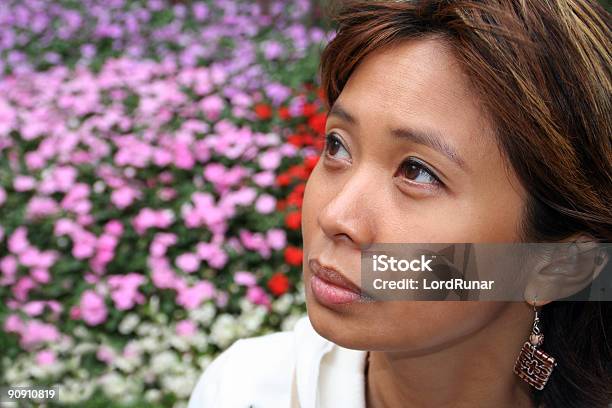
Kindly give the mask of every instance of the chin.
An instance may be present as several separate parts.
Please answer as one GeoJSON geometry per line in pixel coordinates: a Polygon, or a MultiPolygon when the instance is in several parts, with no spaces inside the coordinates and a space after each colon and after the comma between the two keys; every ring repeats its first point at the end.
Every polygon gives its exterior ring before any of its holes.
{"type": "Polygon", "coordinates": [[[321,336],[338,345],[349,349],[362,350],[371,350],[377,348],[384,339],[378,330],[372,330],[372,325],[360,310],[356,311],[354,305],[339,311],[330,309],[320,304],[315,299],[307,297],[307,310],[310,321],[315,331],[321,336]]]}

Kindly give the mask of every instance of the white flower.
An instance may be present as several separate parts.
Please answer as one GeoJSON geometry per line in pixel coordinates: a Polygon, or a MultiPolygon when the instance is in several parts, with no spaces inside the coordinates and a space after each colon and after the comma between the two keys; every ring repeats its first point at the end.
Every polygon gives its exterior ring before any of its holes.
{"type": "Polygon", "coordinates": [[[214,358],[209,355],[203,355],[205,356],[201,356],[198,360],[197,363],[201,370],[202,371],[203,371],[212,363],[213,359],[214,358]]]}
{"type": "Polygon", "coordinates": [[[124,334],[128,334],[132,332],[140,322],[140,318],[134,313],[130,313],[125,316],[120,323],[118,329],[120,333],[124,334]]]}
{"type": "Polygon", "coordinates": [[[159,312],[160,300],[158,296],[157,296],[154,295],[149,298],[149,305],[150,311],[152,314],[156,314],[159,312]]]}
{"type": "Polygon", "coordinates": [[[145,391],[144,398],[146,401],[152,403],[159,402],[163,396],[160,390],[154,389],[147,389],[149,390],[145,391]]]}
{"type": "Polygon", "coordinates": [[[211,303],[205,303],[205,304],[196,309],[189,311],[189,318],[200,323],[204,326],[209,326],[212,322],[216,314],[216,307],[211,303]]]}
{"type": "Polygon", "coordinates": [[[74,404],[89,399],[95,390],[96,387],[93,381],[76,381],[71,378],[67,378],[60,385],[59,399],[62,404],[74,404]]]}
{"type": "Polygon", "coordinates": [[[147,352],[156,352],[159,347],[159,343],[156,338],[150,337],[145,337],[140,340],[140,343],[141,349],[147,352]]]}
{"type": "Polygon", "coordinates": [[[195,386],[197,378],[193,370],[187,370],[180,375],[165,375],[161,377],[161,383],[163,389],[172,392],[180,399],[189,397],[195,386]]]}
{"type": "Polygon", "coordinates": [[[115,372],[110,372],[100,377],[99,382],[102,387],[104,393],[109,396],[114,397],[118,397],[124,394],[128,391],[128,386],[127,379],[115,372]]]}
{"type": "Polygon", "coordinates": [[[249,335],[255,331],[260,328],[267,314],[266,308],[260,305],[258,305],[251,310],[247,312],[242,314],[239,318],[241,325],[245,332],[244,335],[249,335]]]}
{"type": "Polygon", "coordinates": [[[75,355],[80,355],[93,352],[97,350],[98,346],[95,344],[87,342],[83,342],[83,343],[78,344],[72,349],[71,353],[75,355]]]}
{"type": "Polygon", "coordinates": [[[205,333],[198,332],[191,336],[187,339],[190,344],[195,347],[198,351],[203,352],[207,349],[209,342],[208,337],[205,333]]]}
{"type": "Polygon", "coordinates": [[[89,337],[89,331],[83,326],[77,326],[72,332],[73,335],[78,338],[85,338],[89,337]]]}
{"type": "Polygon", "coordinates": [[[99,194],[105,191],[106,185],[102,180],[97,180],[99,181],[94,182],[93,187],[93,191],[98,194],[99,194]]]}
{"type": "Polygon", "coordinates": [[[294,297],[291,293],[286,293],[280,297],[272,303],[272,310],[279,314],[283,314],[287,313],[294,302],[294,297]]]}
{"type": "Polygon", "coordinates": [[[211,342],[222,348],[226,348],[237,336],[238,326],[235,317],[227,313],[223,313],[216,319],[211,328],[210,338],[211,342]]]}
{"type": "Polygon", "coordinates": [[[151,359],[151,366],[154,372],[159,375],[160,374],[165,373],[173,369],[178,363],[178,359],[176,353],[169,351],[164,351],[160,353],[155,355],[151,359]]]}
{"type": "Polygon", "coordinates": [[[172,347],[180,351],[186,351],[188,350],[190,346],[188,342],[185,337],[176,335],[169,338],[169,342],[172,347]]]}
{"type": "Polygon", "coordinates": [[[124,170],[124,175],[129,178],[133,178],[136,174],[136,170],[132,167],[126,167],[124,170]]]}

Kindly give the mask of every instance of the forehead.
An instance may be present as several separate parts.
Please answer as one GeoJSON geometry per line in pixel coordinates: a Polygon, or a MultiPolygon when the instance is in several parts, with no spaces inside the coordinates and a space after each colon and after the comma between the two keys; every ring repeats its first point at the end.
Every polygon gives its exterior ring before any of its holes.
{"type": "Polygon", "coordinates": [[[399,126],[406,124],[436,129],[445,134],[456,135],[456,142],[493,142],[483,134],[492,135],[490,124],[475,93],[472,89],[467,75],[454,55],[450,46],[441,39],[435,38],[426,39],[410,40],[370,54],[360,63],[349,79],[338,99],[341,104],[357,116],[366,120],[375,116],[377,125],[399,126]]]}

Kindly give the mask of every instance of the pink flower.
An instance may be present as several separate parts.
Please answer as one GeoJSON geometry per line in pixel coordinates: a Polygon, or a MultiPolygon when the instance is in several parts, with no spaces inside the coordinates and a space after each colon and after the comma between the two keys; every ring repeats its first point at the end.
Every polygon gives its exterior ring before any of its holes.
{"type": "Polygon", "coordinates": [[[57,236],[68,235],[72,235],[78,227],[72,220],[64,218],[59,219],[55,222],[54,229],[54,235],[57,236]]]}
{"type": "Polygon", "coordinates": [[[262,214],[270,214],[275,210],[276,206],[276,199],[272,196],[268,194],[263,194],[256,200],[255,207],[258,212],[262,214]]]}
{"type": "Polygon", "coordinates": [[[244,271],[238,271],[234,273],[234,282],[239,285],[248,286],[254,286],[256,283],[256,279],[254,274],[250,272],[244,271]]]}
{"type": "Polygon", "coordinates": [[[278,151],[274,150],[268,150],[260,156],[258,162],[261,168],[265,170],[275,170],[280,165],[281,161],[281,155],[278,151]]]}
{"type": "Polygon", "coordinates": [[[191,320],[186,319],[181,321],[176,324],[176,333],[180,336],[184,336],[186,337],[194,335],[197,331],[197,327],[196,323],[191,320]]]}
{"type": "Polygon", "coordinates": [[[127,310],[133,308],[136,303],[140,304],[144,303],[145,298],[138,290],[139,286],[143,284],[146,280],[144,276],[136,273],[130,273],[126,275],[114,275],[108,278],[108,282],[111,289],[111,296],[117,309],[122,310],[127,310]]]}
{"type": "Polygon", "coordinates": [[[45,305],[45,302],[41,301],[33,301],[25,304],[22,309],[27,315],[32,316],[37,316],[43,313],[45,305]]]}
{"type": "Polygon", "coordinates": [[[107,346],[103,345],[98,348],[98,349],[96,353],[96,358],[101,361],[106,363],[109,364],[115,359],[115,354],[113,350],[107,346]]]}
{"type": "Polygon", "coordinates": [[[216,121],[220,116],[225,104],[223,100],[220,96],[216,95],[206,96],[200,103],[200,106],[206,118],[212,121],[216,121]]]}
{"type": "Polygon", "coordinates": [[[261,187],[268,187],[273,185],[275,180],[275,177],[273,172],[269,171],[264,171],[253,175],[252,179],[254,183],[261,187]]]}
{"type": "Polygon", "coordinates": [[[56,355],[54,351],[50,350],[42,350],[37,353],[36,358],[36,363],[40,366],[45,366],[54,364],[56,360],[56,355]]]}
{"type": "Polygon", "coordinates": [[[18,192],[22,192],[32,190],[36,187],[36,181],[32,176],[16,175],[13,181],[13,188],[18,192]]]}
{"type": "Polygon", "coordinates": [[[138,190],[128,186],[123,186],[116,190],[111,193],[111,202],[119,209],[125,209],[133,203],[135,199],[140,198],[141,194],[138,190]]]}
{"type": "Polygon", "coordinates": [[[26,153],[24,157],[27,168],[32,171],[32,170],[36,170],[40,169],[44,167],[46,162],[45,159],[42,155],[35,151],[31,151],[31,152],[26,153]]]}
{"type": "Polygon", "coordinates": [[[60,334],[57,328],[53,325],[34,320],[27,322],[21,331],[20,345],[25,349],[30,349],[39,344],[58,341],[60,338],[60,334]]]}
{"type": "Polygon", "coordinates": [[[1,206],[5,203],[7,195],[5,190],[1,187],[0,188],[0,206],[1,206]]]}
{"type": "Polygon", "coordinates": [[[14,232],[11,235],[8,241],[8,247],[9,251],[13,253],[18,254],[28,248],[29,244],[27,236],[27,230],[25,226],[21,226],[16,228],[14,232]]]}
{"type": "Polygon", "coordinates": [[[270,300],[268,296],[262,288],[258,286],[250,286],[247,291],[246,298],[251,302],[255,304],[262,305],[270,305],[270,300]]]}
{"type": "Polygon", "coordinates": [[[171,210],[160,210],[156,211],[149,208],[143,208],[133,220],[133,226],[137,233],[141,235],[149,228],[155,228],[164,229],[170,226],[174,220],[174,216],[171,210]]]}
{"type": "Polygon", "coordinates": [[[50,216],[53,215],[59,211],[59,207],[53,199],[49,197],[45,197],[35,196],[28,203],[26,209],[26,218],[31,219],[50,216]]]}
{"type": "Polygon", "coordinates": [[[189,148],[189,146],[184,143],[176,143],[174,151],[174,163],[177,168],[189,170],[192,169],[195,164],[195,159],[189,148]]]}
{"type": "Polygon", "coordinates": [[[98,238],[97,243],[97,250],[100,251],[110,251],[114,250],[118,242],[118,241],[117,237],[109,234],[103,234],[98,238]]]}
{"type": "Polygon", "coordinates": [[[115,219],[114,219],[112,220],[111,220],[106,223],[104,228],[104,232],[110,235],[117,237],[121,236],[123,234],[124,230],[123,224],[119,220],[115,219]]]}
{"type": "Polygon", "coordinates": [[[14,333],[18,333],[22,331],[25,326],[24,325],[23,321],[17,315],[13,314],[10,314],[6,319],[4,324],[4,328],[5,332],[9,333],[13,332],[14,333]]]}
{"type": "Polygon", "coordinates": [[[89,325],[94,326],[104,322],[107,317],[107,308],[103,297],[93,290],[86,290],[81,297],[80,308],[81,315],[84,321],[89,325]]]}
{"type": "Polygon", "coordinates": [[[199,268],[200,264],[200,260],[196,254],[192,253],[185,253],[180,255],[176,259],[176,264],[179,268],[188,273],[193,273],[199,268]]]}
{"type": "Polygon", "coordinates": [[[83,259],[91,257],[94,253],[97,240],[94,234],[84,230],[81,230],[73,234],[73,238],[74,244],[72,248],[72,254],[75,258],[79,259],[83,259]]]}
{"type": "Polygon", "coordinates": [[[215,184],[223,182],[226,172],[226,167],[219,163],[211,163],[206,166],[203,174],[205,179],[215,184]]]}
{"type": "Polygon", "coordinates": [[[42,284],[46,284],[50,282],[51,280],[51,276],[48,269],[39,267],[36,267],[31,269],[30,274],[35,281],[42,284]]]}
{"type": "Polygon", "coordinates": [[[286,245],[286,234],[284,230],[280,229],[271,229],[266,232],[266,239],[268,244],[271,248],[275,250],[279,250],[283,249],[286,245]]]}
{"type": "Polygon", "coordinates": [[[205,281],[200,281],[190,288],[188,287],[178,289],[177,303],[185,308],[185,309],[190,310],[196,309],[204,301],[212,298],[215,293],[215,289],[211,282],[205,281]]]}
{"type": "Polygon", "coordinates": [[[13,296],[19,301],[24,301],[27,299],[29,291],[37,286],[31,278],[26,276],[27,277],[21,277],[17,282],[12,288],[13,296]]]}
{"type": "Polygon", "coordinates": [[[214,268],[222,268],[226,263],[228,258],[226,253],[217,245],[209,243],[198,243],[196,246],[196,251],[199,256],[203,260],[207,261],[210,266],[214,268]]]}
{"type": "Polygon", "coordinates": [[[39,254],[39,250],[37,248],[33,247],[28,247],[19,253],[19,262],[23,265],[29,267],[35,265],[38,259],[39,254]]]}

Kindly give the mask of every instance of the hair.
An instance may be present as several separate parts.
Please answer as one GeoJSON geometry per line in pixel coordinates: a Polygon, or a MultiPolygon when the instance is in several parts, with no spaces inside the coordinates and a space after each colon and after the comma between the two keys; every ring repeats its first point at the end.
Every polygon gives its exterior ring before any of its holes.
{"type": "MultiPolygon", "coordinates": [[[[448,45],[466,73],[485,113],[491,120],[497,142],[527,193],[520,230],[520,240],[527,242],[556,242],[581,234],[600,242],[612,242],[612,33],[610,13],[593,0],[432,0],[376,1],[347,0],[331,3],[339,7],[332,10],[337,28],[336,35],[323,51],[320,68],[321,83],[327,108],[332,107],[352,73],[363,59],[371,53],[404,41],[436,37],[448,45]]],[[[533,391],[533,401],[540,407],[607,407],[612,401],[612,344],[612,303],[561,301],[543,306],[541,314],[546,341],[543,348],[557,359],[559,365],[542,391],[533,391]]]]}

